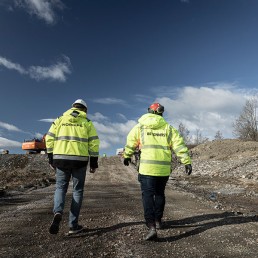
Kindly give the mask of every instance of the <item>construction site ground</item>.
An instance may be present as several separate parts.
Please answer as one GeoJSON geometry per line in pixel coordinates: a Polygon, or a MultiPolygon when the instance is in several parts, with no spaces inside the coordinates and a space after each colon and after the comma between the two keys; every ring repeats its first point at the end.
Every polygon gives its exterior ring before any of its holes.
{"type": "Polygon", "coordinates": [[[67,236],[68,228],[68,215],[71,198],[71,186],[68,192],[64,214],[59,233],[51,236],[48,231],[52,218],[53,196],[55,187],[54,172],[49,167],[46,155],[39,154],[31,155],[12,154],[0,155],[0,257],[158,257],[194,257],[198,258],[205,257],[209,258],[218,257],[258,257],[258,189],[257,185],[258,171],[258,143],[252,142],[243,142],[236,140],[225,140],[206,143],[191,149],[193,163],[193,174],[187,177],[184,172],[184,166],[175,163],[174,171],[171,175],[166,188],[166,206],[164,216],[164,229],[158,231],[158,240],[145,242],[144,238],[148,231],[144,223],[140,187],[137,177],[138,173],[133,163],[128,167],[124,166],[119,156],[104,157],[99,159],[99,168],[94,175],[87,172],[83,204],[80,217],[80,223],[86,227],[82,233],[72,236],[67,236]]]}

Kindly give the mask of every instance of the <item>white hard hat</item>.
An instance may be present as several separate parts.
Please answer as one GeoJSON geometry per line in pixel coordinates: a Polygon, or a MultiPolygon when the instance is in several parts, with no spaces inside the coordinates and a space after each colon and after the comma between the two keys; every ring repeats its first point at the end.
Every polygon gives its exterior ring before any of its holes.
{"type": "Polygon", "coordinates": [[[87,105],[85,101],[81,99],[77,99],[73,104],[72,107],[74,104],[78,104],[76,103],[83,105],[86,109],[87,107],[87,105]]]}

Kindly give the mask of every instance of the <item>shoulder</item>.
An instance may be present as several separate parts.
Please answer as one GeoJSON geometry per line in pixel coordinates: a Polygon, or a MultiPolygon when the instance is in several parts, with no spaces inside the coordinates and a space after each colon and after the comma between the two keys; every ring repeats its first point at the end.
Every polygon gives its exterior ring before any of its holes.
{"type": "Polygon", "coordinates": [[[139,123],[135,125],[132,127],[132,130],[138,130],[142,128],[144,126],[139,123]]]}
{"type": "Polygon", "coordinates": [[[63,115],[58,117],[51,123],[54,125],[58,124],[62,119],[63,117],[63,115]]]}
{"type": "Polygon", "coordinates": [[[95,128],[94,124],[93,123],[90,119],[86,118],[85,118],[82,124],[89,129],[91,128],[95,128]]]}

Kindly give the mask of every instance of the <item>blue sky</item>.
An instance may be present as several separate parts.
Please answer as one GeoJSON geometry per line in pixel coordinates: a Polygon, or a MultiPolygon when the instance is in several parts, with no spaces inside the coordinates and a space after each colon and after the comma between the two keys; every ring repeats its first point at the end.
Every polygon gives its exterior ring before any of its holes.
{"type": "Polygon", "coordinates": [[[225,138],[232,138],[232,123],[240,113],[246,100],[258,94],[258,1],[254,0],[83,0],[0,0],[0,111],[0,149],[7,149],[12,153],[24,153],[20,147],[24,139],[41,136],[47,132],[53,120],[71,107],[74,100],[82,97],[88,104],[88,116],[96,126],[101,142],[101,154],[115,155],[116,149],[124,146],[127,133],[137,123],[137,119],[146,112],[148,107],[152,102],[157,101],[165,106],[165,117],[176,129],[181,121],[193,136],[198,128],[202,135],[212,140],[219,129],[225,138]]]}

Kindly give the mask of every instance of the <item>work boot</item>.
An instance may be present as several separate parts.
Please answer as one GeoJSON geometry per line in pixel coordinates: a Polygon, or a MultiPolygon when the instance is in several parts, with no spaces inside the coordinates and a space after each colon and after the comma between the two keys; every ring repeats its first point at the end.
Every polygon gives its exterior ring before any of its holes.
{"type": "Polygon", "coordinates": [[[60,223],[62,219],[62,214],[60,213],[55,213],[53,220],[49,229],[49,233],[52,234],[56,234],[60,231],[59,230],[60,223]]]}
{"type": "Polygon", "coordinates": [[[77,227],[70,227],[69,230],[68,235],[72,235],[77,234],[83,231],[84,230],[83,226],[79,225],[75,226],[77,227]]]}
{"type": "Polygon", "coordinates": [[[155,223],[156,225],[156,229],[162,229],[163,228],[163,224],[161,220],[156,220],[155,223]]]}
{"type": "Polygon", "coordinates": [[[156,225],[148,225],[147,223],[147,227],[149,228],[149,231],[146,237],[145,236],[145,240],[153,240],[157,238],[157,232],[155,226],[156,225]]]}

